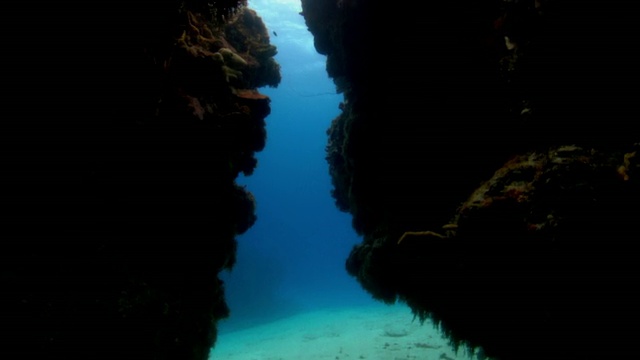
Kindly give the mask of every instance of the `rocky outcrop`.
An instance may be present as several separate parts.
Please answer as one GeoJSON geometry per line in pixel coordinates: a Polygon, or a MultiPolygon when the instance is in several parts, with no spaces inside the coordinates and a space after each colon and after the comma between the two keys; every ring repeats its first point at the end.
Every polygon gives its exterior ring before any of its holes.
{"type": "Polygon", "coordinates": [[[634,105],[637,54],[617,55],[630,44],[638,44],[634,35],[637,25],[626,2],[595,4],[569,0],[463,1],[434,2],[422,9],[380,1],[302,0],[303,12],[318,52],[327,55],[327,70],[344,96],[342,111],[329,128],[327,152],[337,208],[352,214],[354,227],[364,241],[354,248],[345,266],[374,297],[386,302],[405,301],[420,318],[433,318],[456,344],[484,349],[483,354],[499,359],[592,358],[631,354],[620,343],[631,342],[637,332],[631,329],[639,317],[633,303],[639,299],[629,289],[639,284],[630,238],[637,215],[638,184],[630,173],[637,172],[638,132],[630,129],[634,105]]]}
{"type": "Polygon", "coordinates": [[[257,163],[254,154],[265,146],[265,117],[270,113],[270,99],[255,89],[262,86],[277,86],[280,80],[279,68],[261,19],[241,1],[219,1],[213,2],[169,0],[158,2],[111,2],[84,6],[69,4],[31,5],[31,10],[4,8],[6,14],[21,14],[4,23],[16,30],[2,68],[11,71],[3,101],[3,133],[10,134],[8,157],[3,178],[3,202],[11,214],[3,219],[3,249],[0,255],[2,295],[3,358],[60,357],[70,359],[206,359],[215,340],[217,321],[229,315],[219,272],[234,265],[236,242],[233,237],[246,231],[255,221],[255,202],[250,192],[233,181],[240,173],[251,174],[257,163]]]}

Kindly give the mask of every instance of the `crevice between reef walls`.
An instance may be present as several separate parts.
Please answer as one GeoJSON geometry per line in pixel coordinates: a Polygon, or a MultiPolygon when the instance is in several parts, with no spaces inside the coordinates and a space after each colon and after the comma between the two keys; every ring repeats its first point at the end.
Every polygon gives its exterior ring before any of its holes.
{"type": "Polygon", "coordinates": [[[255,221],[253,195],[234,181],[240,172],[250,176],[257,163],[253,153],[264,149],[266,138],[264,118],[270,113],[270,99],[255,89],[264,86],[277,86],[280,81],[279,65],[273,60],[276,50],[260,17],[242,1],[169,0],[160,2],[118,1],[96,4],[39,4],[7,5],[3,12],[12,17],[3,22],[10,37],[1,67],[8,73],[2,104],[3,133],[9,135],[3,173],[3,202],[9,213],[2,220],[4,231],[0,261],[2,288],[2,358],[53,357],[87,359],[206,359],[216,339],[216,322],[228,315],[223,284],[216,275],[235,263],[236,235],[246,231],[255,221]]]}

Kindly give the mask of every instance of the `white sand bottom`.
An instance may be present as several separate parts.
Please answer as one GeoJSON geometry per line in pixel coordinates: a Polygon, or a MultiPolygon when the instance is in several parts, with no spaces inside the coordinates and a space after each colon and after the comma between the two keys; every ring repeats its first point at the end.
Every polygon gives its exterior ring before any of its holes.
{"type": "Polygon", "coordinates": [[[422,326],[418,320],[414,320],[409,308],[403,305],[395,305],[389,306],[381,304],[361,307],[326,309],[302,313],[263,325],[219,335],[216,345],[210,356],[211,360],[351,360],[359,359],[378,360],[422,359],[435,360],[457,360],[472,359],[463,348],[457,354],[447,342],[428,320],[422,326]]]}

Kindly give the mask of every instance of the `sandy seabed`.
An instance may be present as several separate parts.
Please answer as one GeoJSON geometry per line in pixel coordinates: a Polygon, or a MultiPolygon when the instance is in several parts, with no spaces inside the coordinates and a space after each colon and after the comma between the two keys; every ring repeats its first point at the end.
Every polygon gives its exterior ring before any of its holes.
{"type": "Polygon", "coordinates": [[[359,359],[380,360],[422,359],[429,360],[466,360],[475,358],[466,353],[465,349],[460,349],[457,354],[435,327],[428,321],[421,325],[418,319],[414,319],[409,308],[403,305],[393,305],[389,306],[381,304],[372,306],[324,309],[301,313],[284,319],[246,329],[220,334],[215,347],[211,352],[210,360],[351,360],[359,359]]]}

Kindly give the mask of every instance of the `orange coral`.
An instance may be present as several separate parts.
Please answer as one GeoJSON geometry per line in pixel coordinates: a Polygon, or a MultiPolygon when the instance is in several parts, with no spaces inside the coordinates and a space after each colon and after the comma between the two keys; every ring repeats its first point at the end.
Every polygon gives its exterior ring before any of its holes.
{"type": "Polygon", "coordinates": [[[207,42],[215,41],[216,40],[212,32],[207,23],[202,17],[199,13],[195,14],[191,11],[187,11],[188,25],[189,30],[191,38],[199,40],[203,40],[207,42]]]}
{"type": "Polygon", "coordinates": [[[186,94],[182,94],[181,97],[187,101],[187,108],[191,110],[192,114],[201,120],[204,120],[205,111],[200,102],[199,99],[196,98],[192,96],[186,94]]]}
{"type": "Polygon", "coordinates": [[[269,99],[269,97],[265,95],[261,94],[256,90],[246,89],[236,89],[234,93],[238,97],[245,99],[256,100],[262,100],[269,99]]]}
{"type": "Polygon", "coordinates": [[[441,234],[431,231],[410,231],[406,232],[401,236],[397,242],[397,244],[399,244],[408,236],[420,236],[435,237],[439,239],[445,239],[448,237],[441,234]]]}
{"type": "Polygon", "coordinates": [[[628,181],[630,178],[629,173],[629,169],[631,166],[631,161],[636,155],[636,151],[624,154],[623,161],[623,165],[619,166],[617,170],[618,174],[621,176],[624,181],[628,181]]]}

